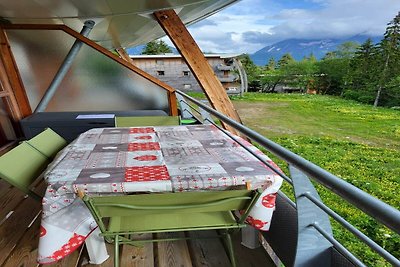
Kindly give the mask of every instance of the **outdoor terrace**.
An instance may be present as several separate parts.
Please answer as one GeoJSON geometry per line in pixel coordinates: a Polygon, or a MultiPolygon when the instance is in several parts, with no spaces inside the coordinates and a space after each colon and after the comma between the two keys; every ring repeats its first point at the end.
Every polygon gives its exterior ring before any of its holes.
{"type": "MultiPolygon", "coordinates": [[[[89,264],[87,251],[83,246],[57,263],[48,265],[40,265],[36,262],[38,243],[40,232],[40,214],[41,204],[33,199],[25,196],[22,192],[0,179],[0,267],[10,267],[55,266],[59,267],[94,266],[104,267],[113,266],[113,244],[107,244],[110,258],[100,265],[89,264]]],[[[121,253],[121,266],[144,266],[149,267],[153,266],[164,267],[183,266],[187,267],[194,266],[230,266],[229,260],[219,239],[198,239],[194,241],[183,241],[152,243],[148,243],[142,247],[137,247],[126,245],[122,246],[121,253]]],[[[240,233],[234,235],[234,245],[238,266],[274,266],[264,248],[250,249],[240,245],[241,236],[240,233]]],[[[211,235],[207,233],[181,233],[188,235],[211,235]]],[[[45,189],[42,181],[38,187],[39,191],[45,189]]]]}

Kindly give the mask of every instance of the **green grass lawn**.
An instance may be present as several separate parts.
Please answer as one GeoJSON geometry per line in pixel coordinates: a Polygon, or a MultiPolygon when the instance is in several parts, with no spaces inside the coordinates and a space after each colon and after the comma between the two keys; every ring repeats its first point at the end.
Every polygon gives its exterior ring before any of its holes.
{"type": "MultiPolygon", "coordinates": [[[[315,95],[247,93],[243,98],[233,97],[233,102],[245,125],[277,143],[325,169],[398,209],[400,208],[400,111],[383,108],[377,108],[334,97],[315,95]]],[[[400,257],[400,237],[379,224],[375,221],[349,205],[344,204],[341,199],[321,186],[316,186],[324,202],[397,257],[400,257]]],[[[334,233],[336,238],[370,266],[390,266],[365,246],[361,244],[346,231],[334,223],[334,233]]],[[[286,173],[285,163],[270,155],[286,173]]],[[[291,191],[287,184],[282,190],[290,195],[291,191]]]]}

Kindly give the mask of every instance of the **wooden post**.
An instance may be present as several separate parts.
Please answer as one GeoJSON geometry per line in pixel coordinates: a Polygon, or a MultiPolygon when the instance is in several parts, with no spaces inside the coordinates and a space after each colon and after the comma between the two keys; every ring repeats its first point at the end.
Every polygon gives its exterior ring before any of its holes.
{"type": "Polygon", "coordinates": [[[10,100],[12,104],[16,102],[18,105],[11,105],[12,113],[12,117],[14,120],[18,120],[32,114],[32,111],[25,91],[24,86],[20,77],[16,63],[14,58],[6,35],[4,30],[0,25],[0,59],[4,68],[3,69],[5,77],[3,77],[2,82],[7,86],[4,86],[4,90],[9,94],[10,100]]]}
{"type": "Polygon", "coordinates": [[[134,65],[133,61],[129,56],[129,55],[124,48],[120,47],[120,48],[115,49],[117,53],[118,53],[120,57],[133,65],[134,65]]]}
{"type": "MultiPolygon", "coordinates": [[[[154,12],[154,15],[160,25],[172,41],[177,49],[185,60],[204,92],[213,108],[235,120],[241,123],[240,118],[233,105],[227,95],[226,91],[216,76],[213,70],[204,56],[204,55],[174,10],[162,10],[154,12]]],[[[223,123],[224,128],[236,134],[239,134],[235,129],[223,123]]]]}
{"type": "MultiPolygon", "coordinates": [[[[172,116],[176,116],[178,115],[177,108],[177,102],[175,90],[174,89],[172,90],[168,90],[167,92],[170,109],[170,115],[172,116]]],[[[131,65],[132,67],[137,68],[134,64],[133,60],[129,57],[129,55],[124,48],[120,47],[121,48],[117,48],[116,51],[122,59],[123,59],[131,65]]],[[[161,86],[160,84],[157,85],[161,86]]]]}

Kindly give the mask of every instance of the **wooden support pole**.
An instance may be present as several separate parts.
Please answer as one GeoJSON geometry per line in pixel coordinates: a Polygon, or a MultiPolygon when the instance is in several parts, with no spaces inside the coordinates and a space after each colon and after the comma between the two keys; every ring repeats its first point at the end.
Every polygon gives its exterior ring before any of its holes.
{"type": "MultiPolygon", "coordinates": [[[[193,38],[190,34],[181,20],[174,10],[162,10],[154,12],[154,15],[160,25],[172,41],[177,49],[185,60],[204,92],[213,108],[235,120],[241,122],[240,118],[229,98],[225,89],[220,82],[200,49],[193,38]]],[[[223,124],[224,128],[236,134],[239,134],[236,130],[228,125],[223,124]]]]}
{"type": "Polygon", "coordinates": [[[26,94],[25,89],[18,71],[18,67],[17,66],[14,58],[4,29],[0,25],[0,61],[2,61],[3,69],[2,75],[6,75],[2,77],[2,81],[4,84],[4,89],[9,95],[12,106],[11,108],[13,112],[12,116],[14,120],[18,120],[32,114],[32,112],[27,95],[26,94]]]}
{"type": "MultiPolygon", "coordinates": [[[[172,91],[167,91],[169,104],[170,108],[170,115],[172,116],[176,116],[178,115],[177,110],[177,103],[176,94],[174,90],[172,91]]],[[[132,66],[132,67],[137,68],[134,64],[133,60],[129,57],[129,55],[124,48],[120,47],[121,48],[117,48],[116,51],[122,59],[123,59],[132,66]]]]}
{"type": "Polygon", "coordinates": [[[134,65],[133,61],[129,56],[129,55],[124,48],[120,47],[120,48],[115,49],[117,53],[118,53],[120,57],[133,65],[134,65]]]}

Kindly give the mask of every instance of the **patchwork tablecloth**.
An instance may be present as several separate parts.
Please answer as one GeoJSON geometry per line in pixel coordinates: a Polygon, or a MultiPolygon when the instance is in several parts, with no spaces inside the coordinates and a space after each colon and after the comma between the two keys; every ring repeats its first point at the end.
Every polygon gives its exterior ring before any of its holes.
{"type": "MultiPolygon", "coordinates": [[[[194,125],[190,126],[120,128],[98,128],[87,131],[60,152],[45,174],[48,186],[43,202],[43,212],[39,248],[38,263],[49,263],[60,259],[74,251],[97,226],[84,204],[75,194],[79,188],[89,193],[161,192],[174,192],[198,190],[225,190],[248,183],[253,188],[264,188],[263,193],[248,217],[248,223],[261,230],[268,230],[275,204],[275,195],[282,183],[282,179],[245,149],[217,128],[210,125],[194,125]]],[[[248,148],[279,169],[269,158],[249,143],[237,137],[248,148]]]]}

